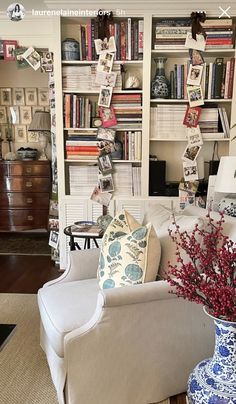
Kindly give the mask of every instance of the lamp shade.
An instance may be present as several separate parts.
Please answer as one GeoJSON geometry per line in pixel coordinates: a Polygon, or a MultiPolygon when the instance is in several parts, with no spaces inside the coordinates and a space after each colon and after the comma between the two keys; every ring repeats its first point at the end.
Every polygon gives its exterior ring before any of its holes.
{"type": "Polygon", "coordinates": [[[214,191],[216,192],[229,193],[236,194],[236,156],[225,156],[221,157],[219,166],[216,178],[215,187],[214,191]]]}
{"type": "Polygon", "coordinates": [[[51,130],[51,122],[50,113],[46,111],[36,111],[31,122],[29,126],[28,131],[46,131],[50,132],[51,130]]]}

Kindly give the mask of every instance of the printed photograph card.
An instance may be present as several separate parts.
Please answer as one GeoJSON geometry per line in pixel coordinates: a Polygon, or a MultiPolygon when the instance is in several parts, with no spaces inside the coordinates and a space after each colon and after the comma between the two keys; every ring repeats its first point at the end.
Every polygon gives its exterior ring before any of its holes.
{"type": "Polygon", "coordinates": [[[201,108],[199,107],[193,107],[187,106],[187,107],[183,123],[185,125],[188,127],[197,127],[199,120],[201,112],[201,108]]]}
{"type": "Polygon", "coordinates": [[[96,73],[95,82],[97,84],[106,86],[115,87],[116,80],[117,76],[117,72],[105,73],[107,72],[101,72],[97,71],[96,73]]]}
{"type": "Polygon", "coordinates": [[[200,51],[204,51],[205,50],[206,42],[204,36],[201,34],[197,34],[196,36],[196,40],[192,38],[192,33],[190,32],[188,32],[186,37],[185,46],[186,47],[191,49],[195,49],[200,51]]]}
{"type": "Polygon", "coordinates": [[[201,146],[190,146],[188,144],[182,156],[182,160],[186,161],[187,162],[194,162],[196,159],[201,149],[201,146]]]}
{"type": "Polygon", "coordinates": [[[201,146],[203,143],[201,132],[199,126],[195,127],[187,128],[187,132],[188,144],[190,146],[201,146]]]}
{"type": "Polygon", "coordinates": [[[112,175],[110,173],[109,175],[103,176],[99,178],[99,186],[101,190],[101,193],[105,193],[114,191],[114,187],[112,175]]]}
{"type": "Polygon", "coordinates": [[[32,47],[29,47],[22,55],[22,56],[34,70],[38,70],[40,67],[40,63],[41,57],[39,53],[32,47]]]}
{"type": "Polygon", "coordinates": [[[106,154],[98,157],[98,165],[100,170],[103,175],[110,174],[113,170],[113,165],[112,160],[110,156],[110,154],[106,154]]]}
{"type": "Polygon", "coordinates": [[[193,66],[196,65],[200,65],[204,64],[204,59],[202,54],[201,51],[199,51],[195,49],[189,49],[189,54],[191,62],[191,63],[193,66]]]}
{"type": "Polygon", "coordinates": [[[95,187],[91,196],[90,199],[100,204],[105,206],[109,206],[110,201],[112,197],[112,194],[108,192],[102,192],[100,187],[99,185],[95,187]]]}
{"type": "Polygon", "coordinates": [[[100,89],[99,97],[98,102],[98,106],[100,106],[104,107],[109,108],[110,106],[112,95],[112,87],[101,86],[100,89]]]}
{"type": "Polygon", "coordinates": [[[189,71],[187,79],[187,85],[190,85],[197,86],[201,84],[201,80],[203,71],[203,65],[194,65],[190,64],[189,71]]]}
{"type": "Polygon", "coordinates": [[[110,108],[102,107],[99,108],[99,114],[102,121],[102,124],[104,128],[109,128],[107,127],[115,126],[117,123],[114,107],[111,104],[110,108]]]}
{"type": "Polygon", "coordinates": [[[183,162],[183,166],[184,180],[187,181],[193,181],[198,180],[198,172],[197,163],[195,162],[190,163],[186,162],[183,162]]]}
{"type": "Polygon", "coordinates": [[[100,127],[97,131],[97,140],[106,140],[112,142],[114,142],[115,138],[116,131],[113,129],[100,127]]]}
{"type": "Polygon", "coordinates": [[[94,41],[95,45],[95,49],[97,54],[99,55],[105,52],[116,52],[116,45],[114,36],[111,36],[108,41],[107,37],[106,39],[105,37],[103,41],[102,39],[97,39],[94,41]]]}
{"type": "Polygon", "coordinates": [[[191,107],[199,106],[204,105],[204,100],[201,86],[187,86],[187,90],[188,98],[190,106],[191,107]]]}
{"type": "Polygon", "coordinates": [[[112,68],[113,64],[114,55],[115,54],[106,52],[101,54],[100,54],[97,67],[97,72],[100,72],[111,73],[112,68]]]}

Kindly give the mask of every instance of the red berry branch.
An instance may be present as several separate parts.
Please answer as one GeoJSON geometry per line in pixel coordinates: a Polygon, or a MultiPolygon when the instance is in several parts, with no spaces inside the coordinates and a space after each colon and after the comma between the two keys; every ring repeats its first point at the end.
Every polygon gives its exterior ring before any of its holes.
{"type": "Polygon", "coordinates": [[[173,222],[174,229],[169,229],[169,234],[176,246],[177,264],[173,265],[169,262],[168,265],[167,280],[175,289],[171,293],[197,303],[205,305],[208,312],[215,317],[230,321],[236,321],[236,244],[222,233],[224,220],[224,216],[222,212],[219,221],[215,221],[207,214],[207,223],[202,230],[197,224],[192,232],[181,231],[175,220],[173,222]]]}

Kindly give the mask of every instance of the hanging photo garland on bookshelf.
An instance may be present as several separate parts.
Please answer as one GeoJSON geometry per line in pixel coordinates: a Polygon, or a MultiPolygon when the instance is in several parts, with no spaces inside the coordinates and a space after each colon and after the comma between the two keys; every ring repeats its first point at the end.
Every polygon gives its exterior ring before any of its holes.
{"type": "Polygon", "coordinates": [[[114,36],[110,36],[109,24],[113,22],[112,12],[108,13],[98,12],[98,32],[99,38],[94,41],[96,54],[99,55],[99,58],[96,70],[95,83],[100,85],[100,89],[98,101],[99,111],[101,120],[101,124],[98,128],[97,135],[99,153],[98,160],[99,173],[98,178],[98,184],[92,192],[91,199],[105,206],[108,206],[114,190],[114,184],[112,174],[114,167],[112,163],[111,153],[115,151],[115,137],[116,133],[114,129],[109,129],[110,126],[116,125],[117,121],[116,120],[114,108],[111,106],[112,92],[116,82],[117,72],[113,72],[112,70],[114,58],[116,51],[116,45],[114,36]]]}

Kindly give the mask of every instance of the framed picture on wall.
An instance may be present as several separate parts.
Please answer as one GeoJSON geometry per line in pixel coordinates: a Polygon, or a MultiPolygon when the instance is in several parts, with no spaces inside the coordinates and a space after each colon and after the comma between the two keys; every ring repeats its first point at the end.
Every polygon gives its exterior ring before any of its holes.
{"type": "Polygon", "coordinates": [[[4,106],[0,106],[0,124],[6,124],[7,122],[7,116],[6,107],[4,106]]]}
{"type": "Polygon", "coordinates": [[[32,109],[32,117],[33,117],[36,111],[44,111],[44,107],[40,106],[33,106],[32,109]]]}
{"type": "Polygon", "coordinates": [[[17,47],[17,41],[13,40],[4,40],[3,45],[4,56],[4,60],[12,61],[15,60],[15,56],[14,52],[17,47]]]}
{"type": "Polygon", "coordinates": [[[25,104],[28,106],[36,106],[37,104],[37,89],[35,88],[25,88],[25,104]]]}
{"type": "Polygon", "coordinates": [[[22,88],[13,88],[13,105],[20,106],[26,105],[25,104],[25,98],[24,89],[22,88]]]}
{"type": "Polygon", "coordinates": [[[39,142],[39,134],[37,132],[33,132],[29,131],[27,133],[27,139],[29,143],[35,143],[39,142]]]}
{"type": "Polygon", "coordinates": [[[44,106],[44,107],[49,105],[49,92],[47,88],[39,88],[38,91],[38,105],[43,106],[44,106]]]}
{"type": "Polygon", "coordinates": [[[26,143],[27,142],[26,127],[25,125],[15,125],[15,142],[22,142],[26,143]]]}
{"type": "Polygon", "coordinates": [[[30,124],[32,120],[32,116],[31,107],[29,106],[21,106],[20,109],[20,123],[23,125],[30,125],[30,124]]]}
{"type": "MultiPolygon", "coordinates": [[[[8,139],[10,134],[9,130],[9,126],[7,125],[2,125],[1,128],[2,133],[2,137],[5,141],[6,140],[8,139]]],[[[13,134],[13,127],[12,130],[11,134],[13,134]]]]}
{"type": "Polygon", "coordinates": [[[12,92],[11,88],[1,88],[0,91],[0,104],[3,106],[8,106],[12,105],[12,92]]]}

